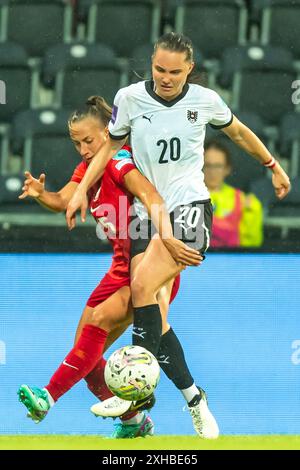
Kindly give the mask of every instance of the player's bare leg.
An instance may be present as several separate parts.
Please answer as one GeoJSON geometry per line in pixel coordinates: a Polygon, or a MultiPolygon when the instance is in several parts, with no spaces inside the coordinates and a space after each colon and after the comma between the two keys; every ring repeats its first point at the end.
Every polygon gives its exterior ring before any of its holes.
{"type": "Polygon", "coordinates": [[[159,236],[154,236],[147,248],[145,252],[134,257],[131,262],[131,288],[132,302],[134,307],[139,307],[143,305],[147,305],[153,303],[157,303],[157,297],[159,290],[178,275],[185,267],[176,263],[163,243],[159,236]]]}

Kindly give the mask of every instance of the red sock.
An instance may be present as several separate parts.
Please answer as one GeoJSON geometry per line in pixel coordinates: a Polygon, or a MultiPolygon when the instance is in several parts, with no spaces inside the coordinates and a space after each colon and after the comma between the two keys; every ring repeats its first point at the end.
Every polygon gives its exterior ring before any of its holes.
{"type": "Polygon", "coordinates": [[[102,329],[92,325],[85,325],[77,343],[54,374],[46,388],[54,400],[56,401],[81,379],[87,375],[95,366],[97,362],[102,355],[105,342],[108,334],[102,329]]]}
{"type": "Polygon", "coordinates": [[[103,401],[114,396],[107,386],[105,382],[104,375],[104,369],[106,364],[106,360],[102,357],[97,363],[93,370],[85,377],[89,390],[101,401],[103,401]]]}

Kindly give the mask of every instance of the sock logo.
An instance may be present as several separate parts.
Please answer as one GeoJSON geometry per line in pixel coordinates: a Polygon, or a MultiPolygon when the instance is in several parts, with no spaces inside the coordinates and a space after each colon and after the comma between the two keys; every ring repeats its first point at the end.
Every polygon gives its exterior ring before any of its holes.
{"type": "Polygon", "coordinates": [[[63,365],[67,366],[76,370],[80,370],[76,367],[71,365],[64,360],[63,363],[63,365]]]}
{"type": "Polygon", "coordinates": [[[145,332],[143,328],[136,327],[133,327],[133,335],[140,337],[140,338],[145,339],[144,335],[146,334],[146,330],[145,332]]]}
{"type": "Polygon", "coordinates": [[[170,357],[165,355],[161,355],[158,359],[158,362],[161,364],[170,364],[169,360],[170,358],[170,357]]]}

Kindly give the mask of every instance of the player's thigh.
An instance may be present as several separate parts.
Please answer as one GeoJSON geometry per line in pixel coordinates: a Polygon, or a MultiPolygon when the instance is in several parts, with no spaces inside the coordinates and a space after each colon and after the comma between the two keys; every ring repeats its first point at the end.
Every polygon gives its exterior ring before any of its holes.
{"type": "Polygon", "coordinates": [[[91,317],[91,322],[95,325],[101,327],[107,331],[110,331],[117,327],[125,321],[127,321],[128,311],[130,304],[131,294],[129,286],[122,287],[103,302],[94,308],[91,317]]]}
{"type": "Polygon", "coordinates": [[[128,286],[124,286],[117,291],[105,300],[95,307],[86,306],[83,312],[78,325],[75,337],[75,344],[76,344],[85,324],[92,324],[102,328],[110,332],[112,330],[119,327],[123,322],[127,325],[132,322],[132,311],[130,299],[131,297],[130,289],[128,286]]]}
{"type": "Polygon", "coordinates": [[[140,289],[145,289],[157,292],[160,288],[172,279],[184,269],[183,265],[178,265],[174,260],[158,235],[155,235],[152,239],[146,250],[142,259],[138,263],[134,263],[134,257],[132,261],[131,272],[131,281],[132,295],[140,289]]]}

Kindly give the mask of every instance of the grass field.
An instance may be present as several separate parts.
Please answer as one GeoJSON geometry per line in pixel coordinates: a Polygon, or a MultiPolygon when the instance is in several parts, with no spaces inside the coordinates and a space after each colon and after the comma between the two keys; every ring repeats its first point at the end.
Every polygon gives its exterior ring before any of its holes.
{"type": "Polygon", "coordinates": [[[24,436],[8,435],[6,436],[0,436],[0,450],[106,450],[169,450],[226,450],[252,450],[256,449],[263,450],[274,450],[278,449],[291,450],[300,450],[300,436],[291,435],[245,436],[222,436],[215,441],[203,440],[195,436],[170,436],[164,435],[145,438],[115,440],[96,436],[76,435],[72,436],[60,435],[28,435],[24,436]]]}

